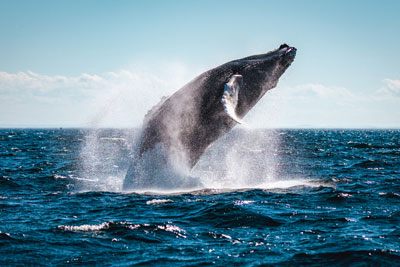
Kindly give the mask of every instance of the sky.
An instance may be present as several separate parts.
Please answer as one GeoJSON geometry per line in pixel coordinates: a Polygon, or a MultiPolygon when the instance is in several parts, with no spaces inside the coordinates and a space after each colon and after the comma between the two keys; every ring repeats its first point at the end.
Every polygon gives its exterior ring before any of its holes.
{"type": "Polygon", "coordinates": [[[246,127],[276,127],[293,128],[302,127],[341,128],[400,128],[400,1],[358,1],[354,0],[338,1],[251,1],[218,0],[186,1],[182,0],[112,1],[44,1],[0,0],[0,127],[140,127],[145,113],[165,95],[169,95],[202,72],[231,60],[272,50],[284,42],[298,49],[296,59],[280,80],[277,87],[267,93],[245,118],[246,127]]]}

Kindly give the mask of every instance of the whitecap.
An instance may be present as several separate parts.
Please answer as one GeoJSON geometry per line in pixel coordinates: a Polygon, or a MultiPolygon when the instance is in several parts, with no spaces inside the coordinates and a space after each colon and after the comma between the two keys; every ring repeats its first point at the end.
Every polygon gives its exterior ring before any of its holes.
{"type": "Polygon", "coordinates": [[[161,204],[165,203],[174,202],[173,200],[169,199],[153,199],[146,202],[147,205],[154,205],[161,204]]]}
{"type": "Polygon", "coordinates": [[[104,222],[100,224],[89,225],[89,224],[80,225],[74,226],[76,225],[61,225],[56,228],[67,231],[79,232],[82,231],[84,232],[95,231],[105,230],[109,228],[110,224],[109,222],[104,222]]]}

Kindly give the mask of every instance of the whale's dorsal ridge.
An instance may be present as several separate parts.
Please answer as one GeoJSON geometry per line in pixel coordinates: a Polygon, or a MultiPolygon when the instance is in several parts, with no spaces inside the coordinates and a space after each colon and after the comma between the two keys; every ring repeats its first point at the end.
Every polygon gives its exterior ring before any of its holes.
{"type": "Polygon", "coordinates": [[[236,111],[236,107],[238,103],[238,97],[243,78],[243,76],[239,74],[236,74],[231,76],[230,80],[224,85],[224,90],[221,101],[223,105],[224,111],[235,121],[241,124],[243,123],[241,119],[237,116],[236,111]]]}
{"type": "Polygon", "coordinates": [[[163,96],[158,103],[151,108],[146,114],[144,117],[143,122],[143,124],[146,124],[153,115],[154,113],[158,111],[158,110],[164,103],[168,98],[167,96],[163,96]]]}

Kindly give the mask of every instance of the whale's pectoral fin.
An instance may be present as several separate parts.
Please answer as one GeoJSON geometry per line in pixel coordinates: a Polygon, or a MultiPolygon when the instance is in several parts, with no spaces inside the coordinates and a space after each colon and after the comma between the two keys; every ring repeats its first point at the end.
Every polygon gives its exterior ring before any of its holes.
{"type": "Polygon", "coordinates": [[[242,83],[242,79],[243,79],[242,75],[236,74],[230,78],[230,79],[224,86],[224,90],[221,101],[223,105],[223,107],[225,111],[232,119],[241,124],[242,120],[237,116],[236,111],[236,107],[238,103],[238,98],[240,87],[242,83]]]}

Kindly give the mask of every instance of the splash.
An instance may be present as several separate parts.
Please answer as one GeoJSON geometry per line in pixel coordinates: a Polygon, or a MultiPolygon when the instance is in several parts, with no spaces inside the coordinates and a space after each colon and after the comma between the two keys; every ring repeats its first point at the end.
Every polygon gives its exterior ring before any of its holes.
{"type": "Polygon", "coordinates": [[[92,101],[91,108],[93,112],[87,123],[89,128],[85,130],[80,155],[80,177],[75,177],[78,182],[78,191],[109,191],[118,192],[122,190],[123,181],[129,165],[137,159],[134,149],[140,130],[136,129],[109,129],[103,128],[111,125],[116,126],[137,125],[142,121],[145,114],[162,96],[170,94],[186,80],[185,76],[189,76],[193,74],[187,74],[183,66],[175,64],[166,68],[167,72],[162,72],[156,75],[141,71],[123,71],[108,74],[110,82],[103,86],[97,95],[92,101]],[[175,72],[174,79],[169,79],[171,70],[175,72]]]}
{"type": "Polygon", "coordinates": [[[123,189],[126,190],[134,190],[135,192],[152,191],[163,191],[172,192],[176,190],[195,190],[203,187],[203,186],[199,179],[190,175],[190,169],[189,169],[184,156],[178,153],[172,154],[166,150],[160,142],[154,148],[147,151],[140,156],[136,154],[127,172],[124,182],[123,189]]]}
{"type": "Polygon", "coordinates": [[[215,144],[213,148],[206,152],[192,172],[202,177],[202,182],[210,188],[256,188],[263,184],[271,182],[276,179],[276,168],[278,160],[279,136],[274,130],[257,130],[246,128],[240,128],[229,133],[215,144]]]}
{"type": "Polygon", "coordinates": [[[136,140],[138,131],[134,129],[126,129],[122,130],[110,129],[89,129],[84,132],[85,136],[80,153],[80,177],[77,177],[79,191],[101,191],[120,192],[122,189],[123,178],[130,163],[132,157],[130,153],[136,140]]]}
{"type": "MultiPolygon", "coordinates": [[[[106,97],[101,98],[102,109],[94,114],[90,130],[84,130],[85,137],[82,146],[80,160],[81,170],[80,177],[76,177],[79,191],[100,191],[123,192],[125,187],[131,192],[156,192],[160,193],[187,192],[208,189],[223,190],[228,188],[237,190],[245,188],[263,188],[295,186],[301,184],[306,185],[306,182],[300,179],[295,182],[282,182],[282,178],[277,173],[279,166],[280,135],[275,130],[253,129],[247,125],[236,128],[218,141],[203,155],[195,167],[191,170],[187,166],[184,156],[178,154],[170,156],[161,143],[139,156],[137,146],[141,129],[108,129],[100,128],[107,119],[113,118],[121,112],[120,106],[129,107],[129,111],[124,109],[122,113],[134,114],[143,118],[145,113],[151,106],[147,109],[139,108],[127,104],[131,98],[120,97],[126,94],[126,88],[116,88],[106,97]]],[[[149,89],[169,83],[162,82],[158,79],[153,83],[146,78],[146,83],[140,82],[136,86],[149,89]]],[[[147,97],[136,91],[136,98],[147,97]]],[[[274,112],[268,111],[269,117],[274,118],[274,112]]],[[[135,80],[142,81],[139,77],[135,76],[135,80]]]]}
{"type": "Polygon", "coordinates": [[[189,192],[204,194],[211,194],[255,188],[260,189],[288,188],[299,186],[320,186],[308,179],[280,177],[279,166],[280,134],[274,130],[241,129],[234,130],[217,142],[204,154],[194,169],[190,170],[180,157],[167,157],[167,152],[160,143],[153,149],[146,152],[140,157],[134,152],[136,141],[140,135],[140,129],[127,129],[123,130],[109,129],[87,130],[81,153],[81,162],[82,168],[81,177],[77,178],[79,185],[79,191],[132,192],[151,194],[167,194],[189,192]],[[126,181],[125,176],[131,177],[126,181]],[[125,191],[123,187],[131,189],[125,191]]]}

